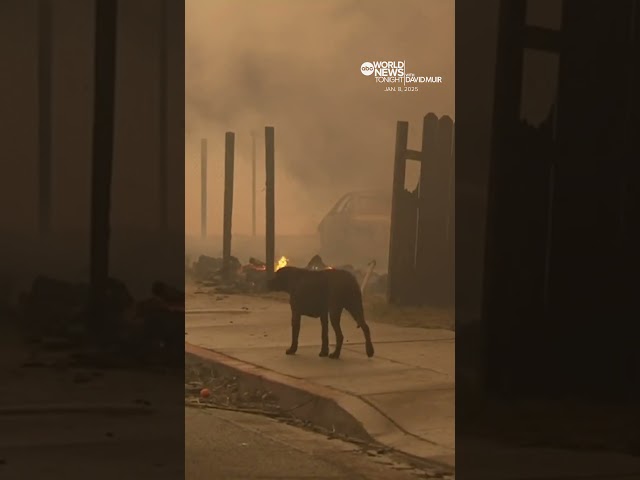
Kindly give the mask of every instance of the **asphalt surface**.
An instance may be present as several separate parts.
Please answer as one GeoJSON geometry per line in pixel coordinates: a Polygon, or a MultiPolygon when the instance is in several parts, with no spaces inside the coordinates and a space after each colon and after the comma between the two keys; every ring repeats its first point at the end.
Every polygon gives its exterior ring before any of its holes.
{"type": "MultiPolygon", "coordinates": [[[[182,372],[158,373],[117,370],[94,371],[57,367],[21,368],[23,362],[31,359],[30,353],[17,348],[18,344],[0,335],[0,480],[18,480],[37,478],[52,480],[138,480],[148,478],[156,480],[172,480],[184,478],[184,405],[182,391],[183,376],[182,372]],[[94,407],[101,405],[115,405],[126,408],[124,412],[108,413],[101,408],[85,411],[65,412],[67,406],[94,407]],[[152,412],[147,414],[136,412],[140,400],[148,401],[152,412]],[[127,411],[127,407],[134,407],[134,411],[127,411]]],[[[49,361],[47,355],[38,360],[49,361]]]]}
{"type": "Polygon", "coordinates": [[[291,426],[266,417],[249,414],[212,409],[185,408],[185,480],[212,480],[290,479],[311,480],[337,479],[354,480],[412,480],[429,477],[405,464],[399,463],[387,456],[364,452],[355,445],[291,426]]]}
{"type": "Polygon", "coordinates": [[[114,480],[136,480],[147,478],[158,480],[172,480],[184,477],[183,434],[176,421],[177,428],[174,432],[158,427],[158,418],[152,415],[144,418],[131,415],[125,417],[85,415],[0,415],[0,480],[18,480],[36,478],[51,480],[114,480]]]}

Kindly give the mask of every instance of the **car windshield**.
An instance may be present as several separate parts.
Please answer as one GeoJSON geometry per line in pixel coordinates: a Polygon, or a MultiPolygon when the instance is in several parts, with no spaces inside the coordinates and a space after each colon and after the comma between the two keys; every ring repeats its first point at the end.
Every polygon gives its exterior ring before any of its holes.
{"type": "Polygon", "coordinates": [[[354,212],[361,215],[387,215],[390,211],[390,202],[385,197],[381,196],[368,195],[366,196],[359,196],[354,199],[354,212]]]}

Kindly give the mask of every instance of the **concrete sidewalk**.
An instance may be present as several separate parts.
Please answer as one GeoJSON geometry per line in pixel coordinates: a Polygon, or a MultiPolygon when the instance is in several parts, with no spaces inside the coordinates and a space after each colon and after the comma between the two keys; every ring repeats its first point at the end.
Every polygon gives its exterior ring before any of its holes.
{"type": "MultiPolygon", "coordinates": [[[[256,297],[198,294],[187,291],[186,340],[189,344],[218,353],[214,361],[231,364],[240,369],[245,365],[255,374],[333,400],[375,440],[405,453],[453,467],[455,410],[454,379],[454,353],[455,333],[450,331],[399,327],[376,323],[374,319],[368,319],[377,353],[372,359],[366,358],[362,333],[347,313],[343,315],[342,325],[345,338],[341,359],[337,361],[319,357],[320,341],[320,325],[317,319],[303,318],[298,354],[294,356],[284,355],[290,341],[290,313],[288,303],[256,297]]],[[[330,342],[333,343],[333,334],[330,329],[330,342]]]]}

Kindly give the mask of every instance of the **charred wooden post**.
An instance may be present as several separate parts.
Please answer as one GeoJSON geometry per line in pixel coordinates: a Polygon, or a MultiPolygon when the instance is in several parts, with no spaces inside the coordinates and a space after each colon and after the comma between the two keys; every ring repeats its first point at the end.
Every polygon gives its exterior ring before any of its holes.
{"type": "Polygon", "coordinates": [[[202,239],[206,239],[207,233],[207,219],[208,215],[207,208],[207,140],[202,138],[201,143],[201,235],[202,239]]]}
{"type": "Polygon", "coordinates": [[[266,155],[265,159],[266,169],[266,265],[267,279],[273,275],[275,264],[275,189],[274,185],[275,179],[275,142],[274,127],[265,127],[265,151],[266,155]]]}
{"type": "Polygon", "coordinates": [[[399,236],[398,220],[402,214],[401,208],[404,191],[406,168],[406,157],[408,137],[408,122],[397,121],[396,141],[393,176],[392,202],[390,230],[390,239],[389,248],[387,297],[389,303],[398,304],[401,285],[399,264],[402,253],[399,247],[401,243],[399,236]]]}
{"type": "Polygon", "coordinates": [[[434,114],[429,114],[424,117],[422,151],[407,149],[408,131],[408,122],[398,122],[397,126],[393,184],[390,243],[387,293],[389,303],[407,305],[432,305],[451,306],[454,301],[454,256],[451,220],[453,187],[453,120],[446,115],[440,119],[434,114]],[[420,181],[412,193],[405,188],[406,163],[409,159],[421,162],[420,181]]]}
{"type": "Polygon", "coordinates": [[[161,0],[159,4],[160,12],[160,30],[159,34],[160,38],[159,59],[159,113],[158,117],[159,127],[159,166],[158,171],[159,177],[160,215],[160,223],[161,229],[166,230],[168,226],[168,114],[167,84],[168,80],[168,49],[167,38],[168,34],[167,7],[167,0],[161,0]]]}
{"type": "Polygon", "coordinates": [[[38,6],[38,107],[39,111],[38,120],[38,178],[39,182],[38,189],[39,193],[38,200],[38,226],[40,234],[48,234],[51,228],[52,178],[52,141],[51,113],[52,109],[52,5],[51,0],[40,0],[38,6]]]}
{"type": "MultiPolygon", "coordinates": [[[[637,160],[638,156],[638,114],[639,32],[640,10],[638,2],[605,2],[601,0],[586,3],[562,2],[562,46],[559,57],[556,135],[559,157],[555,171],[555,194],[551,235],[552,249],[549,292],[549,308],[561,322],[566,332],[580,331],[583,344],[602,345],[604,361],[585,354],[584,368],[574,374],[574,381],[589,383],[591,370],[626,372],[608,377],[610,395],[624,394],[633,385],[638,396],[638,369],[635,374],[626,368],[630,360],[614,359],[617,354],[628,349],[630,338],[638,339],[638,325],[627,320],[627,312],[635,310],[637,303],[637,246],[626,245],[630,236],[630,227],[639,217],[628,217],[629,205],[638,204],[637,194],[629,196],[627,192],[638,192],[637,160]],[[617,88],[601,90],[602,71],[615,80],[617,88]],[[599,327],[604,317],[611,318],[605,331],[599,327]]],[[[557,382],[561,383],[568,373],[557,373],[557,382]]],[[[557,344],[574,340],[568,333],[557,344]]]]}
{"type": "Polygon", "coordinates": [[[513,321],[513,308],[507,295],[510,273],[511,255],[504,255],[511,247],[505,239],[504,233],[509,223],[506,217],[506,212],[510,208],[508,204],[508,178],[506,174],[509,164],[514,160],[508,141],[516,135],[520,117],[522,86],[524,28],[526,20],[526,0],[514,0],[500,2],[499,21],[499,31],[494,88],[494,104],[492,134],[492,147],[489,180],[489,188],[485,242],[485,256],[482,316],[485,321],[487,343],[487,388],[499,390],[506,381],[505,370],[508,366],[502,364],[507,346],[501,340],[501,333],[508,322],[513,321]]]}
{"type": "MultiPolygon", "coordinates": [[[[637,176],[637,134],[637,97],[638,43],[637,27],[640,12],[635,2],[562,2],[560,30],[526,25],[526,0],[501,1],[496,73],[487,233],[483,316],[487,340],[487,383],[494,393],[553,392],[553,396],[578,393],[591,382],[593,368],[622,373],[630,359],[616,358],[618,350],[625,351],[624,344],[637,337],[637,322],[628,322],[623,312],[637,301],[627,278],[636,278],[638,257],[631,232],[638,224],[627,216],[632,197],[626,196],[637,176]],[[524,49],[558,54],[559,68],[556,102],[545,122],[537,128],[521,121],[519,108],[522,104],[524,49]],[[593,359],[591,346],[580,356],[567,362],[565,347],[568,342],[575,342],[575,331],[580,332],[580,345],[597,345],[602,354],[593,359]],[[601,89],[602,72],[617,80],[618,89],[601,89]],[[600,327],[604,317],[614,319],[607,330],[600,327]],[[513,342],[513,332],[519,332],[527,342],[513,342]],[[545,355],[539,355],[539,338],[547,345],[545,355]],[[621,104],[627,108],[626,117],[618,114],[621,104]],[[549,338],[549,325],[556,333],[549,338]],[[624,264],[627,275],[619,275],[624,264]]],[[[629,385],[638,385],[637,374],[629,370],[617,376],[611,375],[609,387],[600,390],[603,395],[618,395],[629,391],[629,385]]]]}
{"type": "Polygon", "coordinates": [[[514,128],[518,125],[520,118],[520,106],[522,90],[523,48],[523,35],[526,16],[526,0],[521,0],[501,1],[499,16],[499,33],[494,90],[495,94],[492,133],[492,155],[491,159],[487,215],[485,267],[483,310],[483,316],[489,318],[493,316],[492,309],[503,303],[504,299],[500,298],[498,283],[504,269],[510,261],[504,254],[497,229],[501,218],[500,190],[506,182],[504,174],[505,164],[512,161],[506,140],[514,135],[514,128]]]}
{"type": "Polygon", "coordinates": [[[447,276],[451,293],[449,300],[451,305],[455,306],[455,245],[456,241],[455,230],[455,181],[456,160],[455,151],[455,123],[452,127],[451,150],[451,158],[448,170],[447,199],[446,203],[447,207],[446,212],[446,250],[447,276]]]}
{"type": "Polygon", "coordinates": [[[448,220],[453,209],[449,202],[453,202],[451,191],[451,187],[454,181],[455,162],[454,151],[454,122],[448,115],[439,119],[437,148],[436,150],[438,167],[437,176],[442,180],[438,187],[440,208],[437,215],[437,222],[442,228],[442,232],[439,236],[439,247],[440,257],[438,263],[438,269],[440,276],[439,283],[436,275],[432,279],[435,285],[439,285],[438,289],[434,289],[435,293],[434,303],[447,306],[454,306],[455,300],[455,238],[448,236],[451,232],[448,220]]]}
{"type": "Polygon", "coordinates": [[[92,175],[91,206],[91,243],[90,258],[91,308],[98,328],[104,327],[104,309],[109,270],[110,211],[112,171],[114,140],[117,24],[118,0],[97,0],[95,15],[96,22],[95,37],[95,71],[92,175]]]}
{"type": "Polygon", "coordinates": [[[447,254],[452,242],[447,239],[448,224],[447,224],[450,176],[453,162],[452,154],[453,122],[447,115],[439,119],[433,113],[424,117],[423,130],[419,207],[418,234],[416,265],[418,280],[425,290],[420,301],[432,305],[453,305],[452,265],[448,265],[447,254]]]}
{"type": "Polygon", "coordinates": [[[225,174],[224,197],[223,239],[223,268],[225,276],[228,280],[230,273],[231,246],[232,232],[233,193],[234,183],[234,157],[235,135],[233,132],[227,132],[225,136],[225,174]]]}
{"type": "Polygon", "coordinates": [[[256,143],[255,132],[251,131],[252,143],[252,236],[255,237],[256,235],[256,143]]]}
{"type": "Polygon", "coordinates": [[[428,113],[423,120],[420,177],[418,186],[419,192],[418,205],[417,240],[415,260],[418,273],[421,282],[428,286],[425,290],[430,290],[433,286],[428,280],[434,270],[434,258],[434,248],[437,248],[434,241],[442,232],[436,230],[439,211],[442,207],[438,202],[439,198],[438,185],[439,180],[437,173],[439,168],[437,155],[438,135],[438,118],[434,113],[428,113]]]}

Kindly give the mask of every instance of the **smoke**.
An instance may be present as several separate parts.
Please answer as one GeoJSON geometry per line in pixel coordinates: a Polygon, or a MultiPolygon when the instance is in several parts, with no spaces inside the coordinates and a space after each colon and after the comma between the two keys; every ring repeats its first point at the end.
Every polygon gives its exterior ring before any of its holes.
{"type": "Polygon", "coordinates": [[[410,148],[419,149],[422,117],[429,112],[454,116],[454,2],[450,0],[344,0],[300,1],[281,0],[238,2],[231,0],[186,0],[186,148],[186,198],[185,227],[188,235],[199,232],[200,206],[200,139],[209,139],[209,233],[220,233],[222,222],[224,131],[236,132],[234,219],[233,233],[249,233],[251,228],[251,130],[257,131],[258,229],[264,225],[264,126],[276,127],[276,229],[279,234],[312,232],[323,215],[342,194],[357,189],[390,188],[395,137],[395,125],[398,120],[410,121],[410,148]],[[420,76],[443,76],[444,84],[419,84],[419,92],[384,92],[384,86],[361,74],[359,68],[364,61],[405,60],[407,71],[420,76]]]}

